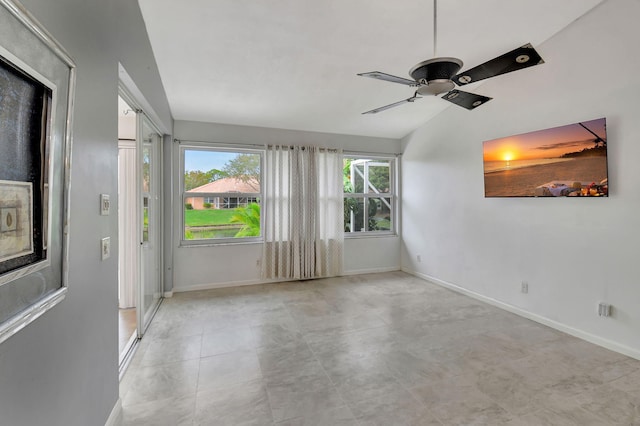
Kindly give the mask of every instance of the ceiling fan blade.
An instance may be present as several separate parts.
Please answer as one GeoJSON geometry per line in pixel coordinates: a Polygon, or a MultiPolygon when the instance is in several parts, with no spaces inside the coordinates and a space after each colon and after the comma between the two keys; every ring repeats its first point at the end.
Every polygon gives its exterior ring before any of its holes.
{"type": "Polygon", "coordinates": [[[421,98],[416,95],[413,96],[407,99],[393,103],[388,105],[373,109],[369,111],[362,113],[363,115],[366,114],[375,114],[382,111],[410,102],[414,102],[415,100],[421,98]]]}
{"type": "Polygon", "coordinates": [[[357,75],[386,81],[391,82],[407,85],[412,87],[416,87],[421,85],[415,81],[407,79],[376,71],[372,72],[362,73],[357,74],[357,75]]]}
{"type": "Polygon", "coordinates": [[[469,110],[472,110],[481,105],[491,100],[492,98],[484,96],[462,91],[455,89],[445,94],[442,98],[455,104],[463,107],[469,110]]]}
{"type": "Polygon", "coordinates": [[[530,43],[525,45],[475,67],[460,73],[451,79],[460,86],[492,77],[503,74],[544,63],[544,61],[530,43]]]}

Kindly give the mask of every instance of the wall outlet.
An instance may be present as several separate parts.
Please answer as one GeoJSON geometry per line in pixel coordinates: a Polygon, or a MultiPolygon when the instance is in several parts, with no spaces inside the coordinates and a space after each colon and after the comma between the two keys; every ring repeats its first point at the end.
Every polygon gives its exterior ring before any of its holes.
{"type": "Polygon", "coordinates": [[[101,260],[105,260],[109,258],[110,256],[110,237],[106,237],[101,239],[101,260]]]}
{"type": "Polygon", "coordinates": [[[416,257],[418,263],[421,263],[421,256],[419,253],[416,257]]]}
{"type": "Polygon", "coordinates": [[[528,287],[528,282],[524,281],[522,281],[521,284],[521,293],[526,294],[528,294],[529,286],[528,287]]]}
{"type": "Polygon", "coordinates": [[[109,215],[110,211],[110,196],[107,194],[100,194],[100,214],[104,216],[109,215]]]}
{"type": "Polygon", "coordinates": [[[611,316],[611,305],[609,304],[600,302],[598,306],[598,315],[603,317],[607,317],[611,316]]]}

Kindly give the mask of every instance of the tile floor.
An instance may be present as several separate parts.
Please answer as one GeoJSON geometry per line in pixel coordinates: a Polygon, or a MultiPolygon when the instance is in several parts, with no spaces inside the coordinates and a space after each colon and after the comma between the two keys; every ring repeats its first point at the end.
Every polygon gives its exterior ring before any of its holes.
{"type": "Polygon", "coordinates": [[[130,308],[128,309],[119,309],[118,321],[119,327],[118,326],[119,348],[118,353],[121,354],[125,349],[135,331],[137,326],[136,321],[136,308],[130,308]]]}
{"type": "Polygon", "coordinates": [[[182,293],[164,301],[121,383],[124,425],[468,425],[640,425],[640,362],[607,350],[400,272],[299,282],[182,293]]]}

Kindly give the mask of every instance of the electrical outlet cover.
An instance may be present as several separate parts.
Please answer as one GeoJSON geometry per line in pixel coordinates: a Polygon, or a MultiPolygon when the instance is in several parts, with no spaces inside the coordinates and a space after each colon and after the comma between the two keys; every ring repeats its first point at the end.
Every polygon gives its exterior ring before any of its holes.
{"type": "Polygon", "coordinates": [[[108,259],[110,256],[110,237],[106,237],[101,239],[101,259],[104,260],[108,259]]]}
{"type": "Polygon", "coordinates": [[[104,216],[109,215],[110,211],[110,196],[107,194],[101,194],[100,197],[100,214],[104,216]]]}

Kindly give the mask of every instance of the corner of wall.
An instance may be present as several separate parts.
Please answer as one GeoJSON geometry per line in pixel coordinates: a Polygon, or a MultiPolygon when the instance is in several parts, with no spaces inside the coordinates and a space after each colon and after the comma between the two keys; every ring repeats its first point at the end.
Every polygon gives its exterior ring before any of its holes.
{"type": "Polygon", "coordinates": [[[104,426],[117,426],[121,425],[122,421],[122,399],[118,398],[104,426]]]}

